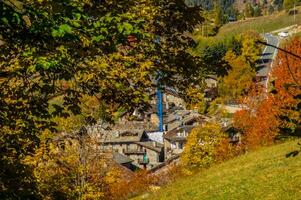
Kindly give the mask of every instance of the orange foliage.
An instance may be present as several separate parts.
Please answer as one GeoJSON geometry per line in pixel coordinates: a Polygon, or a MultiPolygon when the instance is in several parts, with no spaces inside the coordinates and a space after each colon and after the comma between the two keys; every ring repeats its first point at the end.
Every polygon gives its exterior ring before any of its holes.
{"type": "MultiPolygon", "coordinates": [[[[275,88],[277,92],[274,96],[274,102],[280,110],[282,116],[285,116],[291,120],[282,121],[282,127],[291,128],[301,123],[300,116],[300,110],[299,112],[297,106],[300,102],[300,97],[296,97],[301,94],[301,60],[295,57],[284,52],[280,51],[277,58],[275,67],[272,72],[272,76],[275,80],[275,88]],[[293,119],[293,123],[291,122],[293,119]]],[[[285,49],[289,52],[293,53],[300,56],[301,54],[301,42],[298,38],[294,38],[291,42],[286,45],[285,49]]]]}
{"type": "MultiPolygon", "coordinates": [[[[243,102],[247,108],[234,114],[234,126],[239,129],[244,133],[243,142],[247,147],[254,147],[259,145],[263,145],[271,143],[279,132],[279,128],[287,127],[292,128],[299,128],[295,126],[300,126],[300,111],[298,111],[298,105],[300,102],[300,87],[301,73],[301,60],[280,51],[272,72],[272,77],[275,81],[275,94],[270,94],[265,98],[261,95],[255,92],[249,94],[249,96],[245,97],[243,102]]],[[[295,38],[285,47],[286,50],[295,54],[301,55],[301,42],[295,38]]]]}
{"type": "Polygon", "coordinates": [[[232,158],[239,155],[243,152],[243,146],[241,145],[234,145],[230,143],[228,138],[224,138],[224,139],[220,141],[218,145],[216,146],[215,151],[214,158],[216,162],[222,162],[232,158]]]}
{"type": "Polygon", "coordinates": [[[279,112],[278,108],[274,104],[274,100],[273,96],[263,100],[256,105],[253,104],[254,107],[242,110],[234,114],[234,124],[236,128],[240,129],[244,133],[243,142],[247,147],[255,147],[260,145],[264,145],[268,144],[272,142],[279,131],[278,128],[279,124],[279,120],[278,118],[279,112]]]}
{"type": "Polygon", "coordinates": [[[142,193],[146,191],[148,191],[150,186],[156,184],[157,180],[157,177],[150,174],[145,170],[140,170],[140,171],[133,173],[133,175],[132,176],[127,178],[128,179],[123,179],[114,183],[110,184],[109,189],[109,191],[106,196],[106,199],[116,200],[120,200],[127,199],[134,196],[142,193]]]}

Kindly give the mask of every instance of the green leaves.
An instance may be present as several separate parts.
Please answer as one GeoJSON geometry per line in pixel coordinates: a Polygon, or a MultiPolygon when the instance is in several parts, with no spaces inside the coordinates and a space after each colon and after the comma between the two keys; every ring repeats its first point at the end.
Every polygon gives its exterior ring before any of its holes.
{"type": "Polygon", "coordinates": [[[128,35],[132,33],[133,29],[133,26],[130,24],[126,22],[125,22],[121,24],[118,24],[117,28],[119,33],[123,33],[124,35],[128,35]]]}
{"type": "Polygon", "coordinates": [[[56,68],[60,65],[59,64],[58,60],[55,60],[49,59],[46,57],[39,57],[37,60],[37,61],[35,65],[36,70],[44,69],[45,70],[56,68]]]}
{"type": "Polygon", "coordinates": [[[72,28],[72,27],[67,24],[64,24],[60,25],[58,29],[53,29],[52,31],[52,35],[55,39],[57,37],[61,38],[65,36],[67,34],[71,34],[73,33],[72,28]]]}
{"type": "Polygon", "coordinates": [[[104,40],[105,38],[105,36],[101,35],[97,35],[99,36],[94,36],[92,37],[92,41],[99,42],[104,40]]]}

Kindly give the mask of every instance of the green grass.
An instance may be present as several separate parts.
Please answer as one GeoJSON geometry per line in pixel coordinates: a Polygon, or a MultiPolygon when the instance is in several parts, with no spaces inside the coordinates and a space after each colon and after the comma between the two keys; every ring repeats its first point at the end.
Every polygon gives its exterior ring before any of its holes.
{"type": "Polygon", "coordinates": [[[222,41],[227,40],[246,31],[251,30],[257,31],[259,33],[263,33],[270,32],[296,24],[301,24],[301,7],[298,7],[299,13],[296,17],[294,22],[294,16],[286,14],[284,11],[274,15],[258,17],[232,23],[229,23],[221,27],[217,35],[213,37],[202,37],[200,32],[195,34],[195,38],[199,43],[199,48],[203,47],[209,43],[222,41]]]}
{"type": "Polygon", "coordinates": [[[285,143],[263,148],[258,150],[233,159],[221,164],[214,166],[210,169],[204,170],[194,175],[180,179],[178,181],[163,188],[156,193],[150,195],[147,199],[166,200],[223,200],[258,200],[262,199],[269,200],[301,200],[301,154],[294,157],[286,158],[285,154],[298,149],[297,141],[289,141],[285,143]]]}

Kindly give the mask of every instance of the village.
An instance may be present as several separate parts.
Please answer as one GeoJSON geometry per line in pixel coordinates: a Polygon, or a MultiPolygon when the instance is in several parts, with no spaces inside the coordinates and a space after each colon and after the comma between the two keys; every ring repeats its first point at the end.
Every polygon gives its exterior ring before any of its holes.
{"type": "MultiPolygon", "coordinates": [[[[177,162],[184,149],[187,138],[193,128],[208,122],[213,119],[205,115],[201,114],[196,110],[187,110],[185,107],[185,102],[175,90],[165,88],[162,93],[162,110],[163,124],[160,120],[160,114],[158,114],[158,97],[154,92],[151,104],[151,108],[143,113],[134,112],[135,120],[130,120],[124,116],[119,118],[117,122],[112,127],[106,126],[95,126],[88,128],[88,133],[96,138],[104,148],[106,152],[109,152],[116,163],[130,170],[135,171],[141,169],[149,170],[154,172],[167,165],[172,162],[177,162]]],[[[207,76],[205,80],[206,88],[204,96],[208,102],[212,101],[217,95],[217,78],[214,76],[207,76]]],[[[230,130],[231,126],[231,123],[220,123],[225,130],[230,130]]],[[[229,141],[238,136],[231,133],[229,136],[229,141]]],[[[236,108],[227,108],[228,112],[235,112],[236,108]]]]}

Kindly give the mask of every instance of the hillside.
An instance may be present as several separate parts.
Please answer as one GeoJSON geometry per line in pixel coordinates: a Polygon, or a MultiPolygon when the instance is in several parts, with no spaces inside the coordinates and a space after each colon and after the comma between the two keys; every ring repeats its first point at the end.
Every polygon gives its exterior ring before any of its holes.
{"type": "Polygon", "coordinates": [[[174,200],[195,199],[233,199],[237,200],[242,199],[269,199],[273,200],[300,199],[301,195],[301,154],[294,157],[286,158],[286,154],[290,152],[298,149],[297,141],[290,141],[285,143],[260,149],[215,166],[207,170],[204,170],[195,175],[184,178],[179,180],[175,183],[171,184],[148,197],[148,199],[170,199],[174,200]]]}
{"type": "Polygon", "coordinates": [[[295,17],[295,19],[293,15],[289,15],[285,12],[283,11],[279,13],[272,15],[253,18],[248,19],[243,21],[233,22],[235,23],[229,23],[222,27],[219,32],[217,36],[218,37],[222,37],[226,35],[232,34],[233,35],[240,33],[245,30],[255,30],[260,33],[266,32],[270,32],[278,29],[296,24],[300,24],[301,22],[301,7],[297,7],[297,8],[299,12],[295,17]]]}
{"type": "Polygon", "coordinates": [[[245,31],[252,30],[256,31],[259,33],[264,33],[269,32],[286,27],[296,24],[301,24],[301,6],[297,7],[299,13],[295,17],[295,19],[293,15],[289,15],[284,11],[272,15],[253,18],[250,18],[245,20],[229,23],[221,27],[217,35],[213,37],[203,37],[201,28],[199,31],[195,32],[194,37],[199,43],[198,48],[202,49],[201,48],[205,46],[209,43],[219,42],[220,41],[227,40],[245,31]]]}

